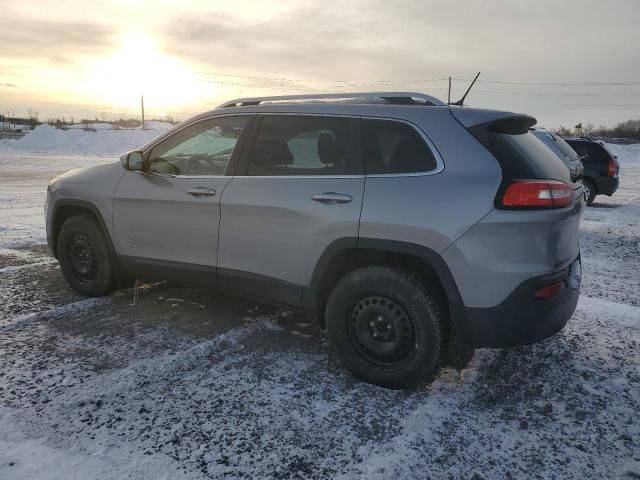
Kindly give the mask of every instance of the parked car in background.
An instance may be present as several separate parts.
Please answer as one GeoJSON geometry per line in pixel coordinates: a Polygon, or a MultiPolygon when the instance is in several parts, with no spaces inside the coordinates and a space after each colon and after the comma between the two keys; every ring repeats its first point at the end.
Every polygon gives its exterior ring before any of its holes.
{"type": "Polygon", "coordinates": [[[89,296],[106,295],[129,278],[159,278],[195,282],[316,313],[341,361],[357,377],[382,386],[398,388],[429,378],[451,357],[469,361],[475,347],[506,347],[534,343],[561,330],[573,313],[578,300],[581,277],[578,231],[584,200],[582,188],[559,159],[528,130],[537,120],[522,114],[450,106],[424,93],[365,93],[237,99],[188,120],[113,164],[74,170],[53,180],[47,190],[47,239],[67,281],[76,291],[89,296]]]}
{"type": "Polygon", "coordinates": [[[530,130],[534,135],[552,150],[569,169],[572,181],[582,181],[584,174],[584,167],[578,154],[562,137],[550,131],[540,127],[532,127],[530,130]]]}
{"type": "Polygon", "coordinates": [[[619,183],[619,163],[616,156],[607,149],[604,142],[587,137],[569,137],[564,140],[580,155],[584,168],[584,175],[583,182],[587,199],[587,204],[591,205],[597,195],[604,195],[611,196],[618,189],[619,183]]]}

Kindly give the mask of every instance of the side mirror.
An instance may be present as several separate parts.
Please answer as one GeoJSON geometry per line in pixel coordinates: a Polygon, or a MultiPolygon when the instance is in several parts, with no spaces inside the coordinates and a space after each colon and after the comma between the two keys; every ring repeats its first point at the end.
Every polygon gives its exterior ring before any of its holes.
{"type": "Polygon", "coordinates": [[[121,156],[121,162],[124,168],[128,170],[142,170],[143,166],[143,156],[141,151],[130,151],[121,156]]]}

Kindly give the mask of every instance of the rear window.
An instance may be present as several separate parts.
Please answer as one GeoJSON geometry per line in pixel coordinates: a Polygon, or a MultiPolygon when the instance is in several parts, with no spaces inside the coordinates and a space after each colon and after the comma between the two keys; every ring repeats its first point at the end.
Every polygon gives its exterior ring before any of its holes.
{"type": "Polygon", "coordinates": [[[559,157],[542,142],[537,139],[534,134],[529,132],[517,134],[493,132],[489,131],[489,148],[501,165],[504,179],[546,179],[559,180],[571,183],[569,171],[559,157]]]}
{"type": "Polygon", "coordinates": [[[365,174],[393,174],[426,172],[434,170],[437,166],[437,162],[432,152],[419,133],[412,126],[398,121],[367,119],[363,121],[363,152],[365,163],[365,174]]]}

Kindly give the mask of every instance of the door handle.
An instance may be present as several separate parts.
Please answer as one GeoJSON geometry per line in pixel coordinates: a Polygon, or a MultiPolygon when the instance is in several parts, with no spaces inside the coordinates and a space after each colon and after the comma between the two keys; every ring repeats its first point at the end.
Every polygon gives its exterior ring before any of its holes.
{"type": "Polygon", "coordinates": [[[211,189],[204,187],[197,187],[187,191],[188,194],[193,196],[196,197],[201,197],[208,196],[206,197],[214,196],[216,195],[216,191],[215,189],[211,189]]]}
{"type": "Polygon", "coordinates": [[[346,194],[342,194],[333,192],[327,192],[320,194],[316,194],[312,196],[312,200],[325,204],[330,205],[352,202],[352,196],[346,194]]]}

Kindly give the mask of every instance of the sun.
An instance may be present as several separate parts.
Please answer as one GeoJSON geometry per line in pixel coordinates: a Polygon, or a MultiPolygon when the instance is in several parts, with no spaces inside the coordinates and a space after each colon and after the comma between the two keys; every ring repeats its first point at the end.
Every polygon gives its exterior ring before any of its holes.
{"type": "Polygon", "coordinates": [[[134,110],[139,105],[141,93],[145,96],[145,103],[149,109],[168,111],[201,102],[215,94],[215,85],[203,83],[193,71],[184,62],[161,51],[152,37],[144,32],[128,32],[122,36],[115,51],[108,57],[91,61],[87,68],[87,74],[82,83],[85,94],[102,104],[107,104],[118,108],[134,110]]]}

